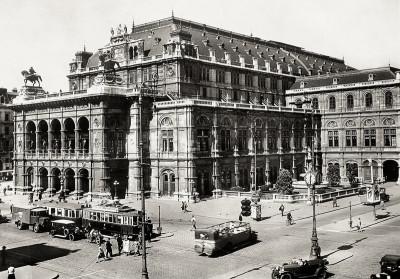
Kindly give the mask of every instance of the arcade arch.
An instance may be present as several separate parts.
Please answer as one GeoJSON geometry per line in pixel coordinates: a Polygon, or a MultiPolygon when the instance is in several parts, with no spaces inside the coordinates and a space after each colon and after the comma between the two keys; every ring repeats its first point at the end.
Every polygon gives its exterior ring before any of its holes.
{"type": "Polygon", "coordinates": [[[393,160],[387,160],[383,162],[383,175],[385,179],[385,181],[391,182],[394,181],[398,181],[399,175],[399,166],[397,162],[393,160]]]}

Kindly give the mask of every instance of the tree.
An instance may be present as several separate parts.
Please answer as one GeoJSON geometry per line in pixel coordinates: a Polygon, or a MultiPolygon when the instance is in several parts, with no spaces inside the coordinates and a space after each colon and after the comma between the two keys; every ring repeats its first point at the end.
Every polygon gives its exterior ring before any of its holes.
{"type": "Polygon", "coordinates": [[[333,186],[338,186],[340,183],[340,169],[339,165],[329,165],[327,171],[327,179],[330,185],[333,186]]]}
{"type": "Polygon", "coordinates": [[[279,175],[277,179],[276,186],[275,186],[279,194],[292,194],[293,192],[292,180],[292,176],[290,172],[286,169],[281,169],[279,173],[279,175]]]}
{"type": "Polygon", "coordinates": [[[357,182],[358,172],[358,168],[357,164],[351,163],[352,164],[348,164],[346,170],[346,175],[351,186],[352,187],[357,187],[358,183],[357,182]]]}

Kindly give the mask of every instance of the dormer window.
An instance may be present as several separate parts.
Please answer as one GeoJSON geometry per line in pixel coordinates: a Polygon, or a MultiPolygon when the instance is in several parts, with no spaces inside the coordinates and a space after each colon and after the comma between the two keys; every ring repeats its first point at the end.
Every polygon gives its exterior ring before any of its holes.
{"type": "Polygon", "coordinates": [[[315,68],[315,64],[313,63],[311,64],[309,64],[312,69],[314,69],[315,68]]]}
{"type": "Polygon", "coordinates": [[[251,50],[252,49],[248,49],[244,51],[249,55],[252,55],[251,50]]]}
{"type": "Polygon", "coordinates": [[[255,48],[258,49],[259,49],[259,44],[256,44],[255,48]]]}
{"type": "Polygon", "coordinates": [[[247,45],[246,41],[243,41],[242,45],[243,43],[243,46],[245,46],[247,45]]]}
{"type": "Polygon", "coordinates": [[[309,60],[309,57],[307,55],[305,59],[308,60],[309,60]]]}
{"type": "Polygon", "coordinates": [[[268,53],[270,50],[270,48],[267,47],[266,50],[268,53]]]}
{"type": "Polygon", "coordinates": [[[305,88],[305,87],[307,83],[303,81],[301,81],[300,84],[300,88],[305,88]]]}
{"type": "Polygon", "coordinates": [[[275,55],[269,55],[269,56],[271,60],[275,60],[275,55]]]}
{"type": "Polygon", "coordinates": [[[220,40],[220,35],[217,35],[216,38],[218,40],[220,40]]]}
{"type": "Polygon", "coordinates": [[[238,52],[238,46],[234,46],[234,47],[231,48],[236,52],[238,52]]]}
{"type": "Polygon", "coordinates": [[[333,78],[333,85],[337,85],[338,84],[340,79],[338,78],[333,78]]]}
{"type": "Polygon", "coordinates": [[[159,44],[161,40],[161,38],[157,37],[155,37],[154,40],[154,45],[159,45],[159,44]]]}
{"type": "Polygon", "coordinates": [[[279,48],[276,52],[278,55],[280,52],[279,48]]]}
{"type": "Polygon", "coordinates": [[[202,41],[205,46],[209,45],[209,40],[208,39],[206,40],[202,40],[202,41]]]}
{"type": "Polygon", "coordinates": [[[206,36],[206,32],[204,30],[202,33],[203,38],[204,37],[206,36]]]}
{"type": "Polygon", "coordinates": [[[233,38],[232,38],[228,41],[231,43],[233,43],[233,38]]]}
{"type": "Polygon", "coordinates": [[[219,44],[218,45],[220,49],[225,49],[225,44],[223,43],[219,44]]]}
{"type": "Polygon", "coordinates": [[[280,57],[280,58],[282,62],[287,62],[285,60],[287,59],[284,57],[280,57]]]}
{"type": "Polygon", "coordinates": [[[298,67],[298,73],[299,75],[303,75],[303,68],[302,67],[298,67]]]}
{"type": "Polygon", "coordinates": [[[369,74],[368,77],[368,81],[372,81],[375,80],[375,74],[369,74]]]}
{"type": "Polygon", "coordinates": [[[264,57],[263,52],[257,52],[257,53],[262,59],[263,55],[264,57]]]}
{"type": "Polygon", "coordinates": [[[292,64],[296,64],[296,60],[294,59],[292,59],[290,60],[292,64]]]}

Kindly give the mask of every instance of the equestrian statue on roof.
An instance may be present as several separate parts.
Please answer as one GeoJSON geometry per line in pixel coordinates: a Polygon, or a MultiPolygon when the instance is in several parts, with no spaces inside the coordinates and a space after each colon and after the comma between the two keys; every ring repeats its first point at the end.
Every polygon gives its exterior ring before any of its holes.
{"type": "Polygon", "coordinates": [[[116,67],[115,69],[116,65],[119,70],[120,66],[119,62],[113,59],[114,57],[113,52],[108,51],[100,54],[99,57],[101,65],[102,66],[104,67],[103,74],[104,79],[105,77],[105,81],[109,82],[114,83],[114,82],[119,84],[122,83],[122,79],[116,74],[116,67]]]}
{"type": "Polygon", "coordinates": [[[24,76],[24,82],[26,87],[27,80],[28,82],[29,80],[32,84],[32,86],[35,86],[35,83],[38,82],[38,86],[40,87],[40,81],[42,81],[41,76],[37,74],[33,68],[34,67],[30,67],[29,71],[24,70],[20,73],[24,76]]]}

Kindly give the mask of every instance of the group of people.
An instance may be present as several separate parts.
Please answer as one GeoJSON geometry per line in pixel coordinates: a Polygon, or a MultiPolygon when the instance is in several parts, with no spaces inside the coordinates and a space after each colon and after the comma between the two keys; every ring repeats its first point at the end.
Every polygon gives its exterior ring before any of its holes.
{"type": "MultiPolygon", "coordinates": [[[[290,225],[292,224],[293,218],[291,212],[289,211],[286,215],[287,219],[287,223],[290,225]]],[[[280,213],[281,211],[281,215],[282,217],[284,216],[284,212],[285,208],[283,204],[284,203],[282,203],[279,208],[280,213]]]]}
{"type": "MultiPolygon", "coordinates": [[[[136,255],[140,256],[141,255],[140,251],[142,248],[142,236],[140,233],[137,238],[138,239],[136,239],[132,241],[128,239],[128,236],[125,236],[123,240],[120,234],[119,234],[116,239],[118,248],[118,255],[125,254],[126,256],[131,255],[136,255]]],[[[97,259],[96,263],[100,262],[102,258],[105,261],[110,259],[113,257],[112,246],[110,239],[108,238],[105,244],[105,253],[104,251],[101,243],[100,242],[97,255],[97,259]]]]}

